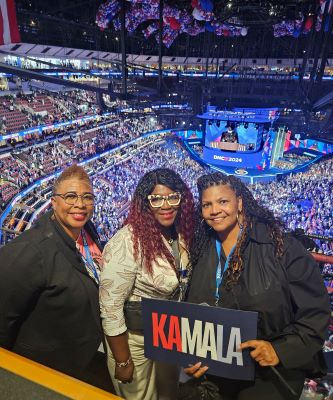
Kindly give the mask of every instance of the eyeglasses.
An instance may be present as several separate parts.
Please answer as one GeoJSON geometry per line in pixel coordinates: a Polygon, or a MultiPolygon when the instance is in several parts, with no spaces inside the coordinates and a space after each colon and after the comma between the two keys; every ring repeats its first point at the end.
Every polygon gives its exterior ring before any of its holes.
{"type": "Polygon", "coordinates": [[[154,195],[152,194],[147,197],[151,206],[151,207],[156,208],[162,207],[166,200],[170,207],[171,206],[177,206],[180,204],[181,200],[181,193],[175,192],[174,193],[170,193],[170,194],[165,196],[159,195],[154,195]]]}
{"type": "Polygon", "coordinates": [[[61,194],[55,194],[52,196],[58,196],[62,198],[65,202],[65,203],[69,205],[73,205],[77,202],[80,197],[81,199],[83,204],[88,206],[94,204],[95,196],[91,193],[85,193],[81,195],[76,194],[78,193],[72,192],[67,192],[69,193],[61,194]]]}

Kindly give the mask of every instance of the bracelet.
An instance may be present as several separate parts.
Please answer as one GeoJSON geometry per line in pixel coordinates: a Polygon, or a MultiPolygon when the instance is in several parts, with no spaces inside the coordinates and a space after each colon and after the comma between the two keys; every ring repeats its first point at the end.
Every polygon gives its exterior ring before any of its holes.
{"type": "Polygon", "coordinates": [[[132,357],[130,356],[127,361],[123,362],[116,362],[116,366],[122,368],[127,367],[132,361],[132,357]]]}

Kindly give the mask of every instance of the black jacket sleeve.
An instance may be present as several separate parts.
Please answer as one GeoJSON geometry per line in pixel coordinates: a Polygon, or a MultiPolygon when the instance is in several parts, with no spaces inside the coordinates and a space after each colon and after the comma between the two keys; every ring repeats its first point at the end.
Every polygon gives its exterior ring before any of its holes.
{"type": "Polygon", "coordinates": [[[0,342],[0,346],[10,349],[14,344],[22,322],[29,314],[38,298],[44,282],[42,256],[36,246],[27,241],[22,241],[18,238],[0,249],[0,342]]]}
{"type": "Polygon", "coordinates": [[[290,311],[292,315],[292,323],[284,328],[282,334],[276,339],[271,342],[281,362],[285,368],[306,368],[311,365],[313,358],[321,349],[327,332],[330,315],[330,305],[329,298],[320,273],[318,266],[312,257],[295,238],[288,238],[286,241],[286,250],[282,259],[282,266],[285,270],[288,282],[290,297],[290,311]]]}

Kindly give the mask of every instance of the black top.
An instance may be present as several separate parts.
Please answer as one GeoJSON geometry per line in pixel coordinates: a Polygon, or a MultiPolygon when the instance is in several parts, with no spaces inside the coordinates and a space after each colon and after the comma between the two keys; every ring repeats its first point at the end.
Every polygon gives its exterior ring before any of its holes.
{"type": "MultiPolygon", "coordinates": [[[[72,375],[78,374],[85,369],[94,356],[103,338],[99,312],[98,287],[94,280],[90,277],[83,263],[74,241],[52,217],[52,213],[47,213],[39,219],[33,227],[0,249],[0,346],[4,347],[36,361],[72,375]]],[[[85,227],[98,246],[99,241],[93,225],[89,222],[85,227]]]]}
{"type": "MultiPolygon", "coordinates": [[[[325,371],[321,350],[327,331],[330,314],[329,298],[321,276],[318,266],[312,257],[295,238],[287,236],[285,240],[283,257],[279,260],[275,255],[274,245],[267,228],[263,223],[255,223],[251,231],[250,236],[243,255],[244,263],[244,269],[236,285],[229,291],[225,286],[225,274],[220,290],[219,307],[231,308],[258,312],[258,339],[263,339],[271,342],[280,360],[283,367],[302,369],[314,373],[320,370],[325,371]]],[[[188,294],[188,302],[215,304],[216,274],[218,259],[214,237],[202,254],[194,268],[188,294]]],[[[222,264],[224,256],[222,252],[222,264]]]]}

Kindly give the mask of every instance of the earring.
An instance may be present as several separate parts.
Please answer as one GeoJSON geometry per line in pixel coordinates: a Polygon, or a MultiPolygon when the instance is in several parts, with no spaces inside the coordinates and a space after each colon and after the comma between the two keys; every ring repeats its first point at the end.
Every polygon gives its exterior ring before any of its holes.
{"type": "Polygon", "coordinates": [[[240,230],[242,230],[244,226],[240,221],[239,218],[239,214],[240,216],[241,212],[239,209],[236,215],[237,222],[239,226],[240,230]]]}

